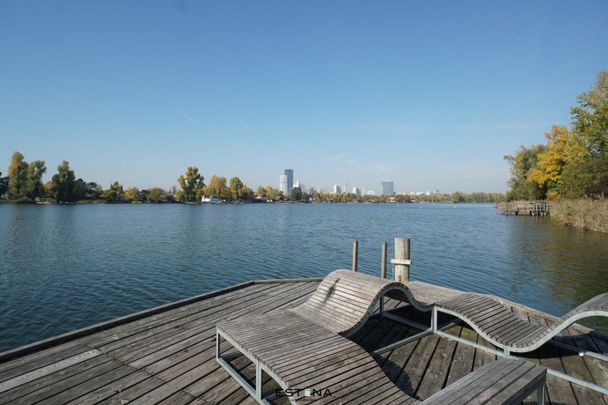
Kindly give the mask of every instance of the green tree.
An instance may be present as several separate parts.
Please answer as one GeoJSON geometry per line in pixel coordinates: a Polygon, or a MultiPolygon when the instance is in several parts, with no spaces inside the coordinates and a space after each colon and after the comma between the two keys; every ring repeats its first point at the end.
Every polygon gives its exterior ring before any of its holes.
{"type": "Polygon", "coordinates": [[[254,200],[254,194],[253,190],[246,185],[243,185],[243,186],[240,193],[240,198],[241,200],[250,201],[254,200]]]}
{"type": "Polygon", "coordinates": [[[198,172],[198,168],[190,165],[187,169],[184,175],[180,175],[178,178],[178,182],[182,190],[182,195],[183,201],[189,202],[193,202],[196,200],[198,191],[205,188],[204,179],[198,172]]]}
{"type": "Polygon", "coordinates": [[[264,187],[259,185],[256,191],[256,195],[261,197],[266,195],[266,191],[264,187]]]}
{"type": "Polygon", "coordinates": [[[546,185],[542,187],[529,178],[531,172],[537,165],[538,159],[538,155],[546,151],[545,145],[533,145],[530,147],[521,146],[519,150],[514,156],[508,155],[503,158],[510,163],[512,176],[509,182],[511,189],[508,194],[508,200],[527,200],[544,199],[546,192],[546,185]]]}
{"type": "Polygon", "coordinates": [[[1,198],[6,194],[8,190],[8,186],[9,180],[8,176],[4,177],[2,177],[2,173],[0,171],[0,198],[1,198]]]}
{"type": "Polygon", "coordinates": [[[230,186],[230,190],[232,199],[235,201],[239,200],[244,186],[243,182],[237,177],[232,177],[229,182],[230,186]]]}
{"type": "Polygon", "coordinates": [[[52,194],[57,202],[70,202],[75,201],[76,197],[74,193],[75,181],[75,175],[73,170],[71,170],[67,161],[64,161],[57,167],[58,173],[52,177],[52,194]]]}
{"type": "Polygon", "coordinates": [[[87,195],[89,188],[88,184],[81,178],[79,178],[75,180],[73,189],[72,193],[73,199],[74,201],[83,200],[87,198],[87,195]]]}
{"type": "Polygon", "coordinates": [[[281,195],[281,194],[280,190],[276,189],[269,185],[268,184],[265,188],[265,193],[266,197],[272,200],[276,200],[280,199],[281,195]]]}
{"type": "Polygon", "coordinates": [[[295,187],[292,189],[291,196],[292,201],[301,201],[302,197],[302,192],[300,188],[299,187],[295,187]]]}
{"type": "Polygon", "coordinates": [[[226,183],[227,181],[225,177],[213,175],[210,180],[209,185],[205,189],[205,195],[209,197],[213,197],[220,198],[225,200],[230,199],[231,192],[229,188],[227,187],[226,183]]]}
{"type": "Polygon", "coordinates": [[[90,199],[99,199],[103,191],[102,187],[95,182],[88,182],[86,185],[86,190],[85,197],[83,198],[90,199]]]}
{"type": "Polygon", "coordinates": [[[586,143],[589,150],[593,157],[608,157],[608,71],[603,71],[598,74],[595,86],[589,91],[583,94],[578,97],[578,105],[571,109],[573,129],[582,136],[586,143]]]}
{"type": "Polygon", "coordinates": [[[124,199],[124,193],[123,186],[118,182],[116,181],[110,185],[111,186],[100,195],[109,202],[122,202],[124,199]]]}
{"type": "Polygon", "coordinates": [[[45,161],[38,160],[28,164],[27,176],[27,180],[25,190],[25,197],[26,197],[32,200],[44,196],[44,189],[42,181],[42,178],[47,169],[46,170],[45,161]]]}
{"type": "Polygon", "coordinates": [[[9,179],[8,190],[9,198],[14,199],[27,198],[27,191],[28,165],[24,160],[24,156],[19,152],[17,151],[12,154],[11,162],[8,169],[8,175],[9,179]]]}
{"type": "Polygon", "coordinates": [[[564,171],[564,178],[562,186],[564,196],[575,197],[604,195],[608,194],[608,71],[602,71],[598,75],[596,84],[591,90],[578,96],[578,105],[571,110],[573,120],[572,124],[573,128],[580,136],[585,144],[589,153],[587,158],[568,167],[564,171]]]}
{"type": "Polygon", "coordinates": [[[457,203],[464,202],[465,200],[465,196],[460,192],[454,192],[451,197],[453,202],[457,203]]]}
{"type": "Polygon", "coordinates": [[[136,187],[130,187],[125,190],[124,195],[124,200],[131,203],[139,201],[139,189],[136,187]]]}
{"type": "Polygon", "coordinates": [[[147,198],[148,201],[152,203],[160,203],[165,202],[166,199],[165,194],[166,194],[164,190],[163,189],[158,187],[150,188],[147,198]]]}
{"type": "Polygon", "coordinates": [[[605,196],[608,192],[608,160],[597,158],[589,158],[584,161],[579,163],[567,166],[564,170],[562,174],[560,189],[560,196],[563,197],[573,199],[585,197],[590,197],[605,196]]]}
{"type": "Polygon", "coordinates": [[[151,192],[147,189],[143,189],[138,192],[138,199],[140,202],[144,202],[148,201],[149,192],[151,192]]]}

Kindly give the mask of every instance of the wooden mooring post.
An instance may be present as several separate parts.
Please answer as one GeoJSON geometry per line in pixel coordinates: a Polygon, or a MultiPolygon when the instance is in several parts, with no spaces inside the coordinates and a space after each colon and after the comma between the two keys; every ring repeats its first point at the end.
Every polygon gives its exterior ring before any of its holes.
{"type": "Polygon", "coordinates": [[[388,244],[387,242],[383,242],[381,250],[381,268],[380,277],[384,279],[388,278],[387,277],[387,264],[388,248],[388,244]]]}
{"type": "Polygon", "coordinates": [[[352,263],[352,271],[358,271],[358,240],[354,240],[353,244],[352,263]]]}
{"type": "Polygon", "coordinates": [[[409,281],[411,260],[410,259],[410,240],[403,238],[395,238],[395,258],[391,260],[391,264],[393,264],[394,268],[394,276],[395,280],[404,283],[409,281]]]}

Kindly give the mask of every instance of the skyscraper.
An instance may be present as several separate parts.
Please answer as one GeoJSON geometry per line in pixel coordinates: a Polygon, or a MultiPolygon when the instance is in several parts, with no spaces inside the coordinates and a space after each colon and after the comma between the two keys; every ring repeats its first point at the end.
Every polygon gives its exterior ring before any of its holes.
{"type": "Polygon", "coordinates": [[[286,169],[284,170],[284,174],[287,178],[287,193],[289,194],[292,192],[293,188],[293,169],[286,169]]]}
{"type": "Polygon", "coordinates": [[[333,188],[333,193],[336,194],[340,194],[342,191],[340,186],[338,185],[334,185],[333,188]]]}
{"type": "Polygon", "coordinates": [[[391,181],[383,181],[382,183],[381,181],[382,190],[382,194],[388,196],[393,196],[395,195],[394,188],[394,183],[391,181]]]}
{"type": "Polygon", "coordinates": [[[285,194],[289,193],[288,192],[288,177],[285,175],[280,175],[279,180],[279,190],[285,194]]]}

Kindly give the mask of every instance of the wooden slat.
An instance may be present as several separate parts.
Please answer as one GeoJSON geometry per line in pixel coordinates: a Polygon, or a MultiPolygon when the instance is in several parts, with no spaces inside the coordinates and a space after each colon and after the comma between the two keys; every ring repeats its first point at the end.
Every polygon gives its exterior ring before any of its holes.
{"type": "MultiPolygon", "coordinates": [[[[253,399],[220,368],[213,358],[215,322],[223,318],[248,317],[252,314],[292,307],[305,301],[318,283],[302,283],[299,289],[290,284],[274,285],[265,283],[266,291],[253,286],[221,296],[210,298],[210,303],[200,301],[119,326],[8,362],[0,363],[0,373],[13,369],[5,374],[8,379],[45,366],[98,346],[107,346],[110,355],[116,350],[126,356],[132,352],[136,354],[131,362],[141,367],[149,376],[143,375],[136,371],[124,375],[100,377],[121,365],[108,358],[99,356],[48,374],[0,394],[0,403],[27,403],[60,397],[60,392],[67,391],[66,400],[81,401],[99,399],[104,403],[118,404],[122,401],[133,401],[146,395],[155,402],[169,401],[178,399],[191,400],[198,395],[223,403],[253,403],[253,399]],[[112,394],[113,387],[121,392],[112,394]],[[169,383],[169,389],[159,389],[169,383]],[[85,383],[80,389],[73,388],[85,383]]],[[[423,370],[417,389],[420,395],[432,392],[443,377],[447,385],[467,374],[474,365],[478,367],[493,360],[495,356],[459,343],[455,346],[452,361],[444,360],[450,351],[441,338],[426,362],[409,361],[420,342],[416,341],[384,354],[378,361],[385,375],[397,380],[401,390],[411,390],[409,377],[423,370]],[[440,368],[447,364],[444,378],[440,368]]],[[[569,373],[585,377],[594,382],[602,382],[601,364],[599,360],[571,355],[571,352],[545,344],[539,352],[526,356],[529,360],[569,373]]],[[[394,393],[383,384],[380,371],[370,362],[369,367],[358,376],[351,395],[342,375],[337,376],[336,395],[353,403],[388,403],[394,393]],[[365,392],[365,385],[369,389],[378,388],[377,396],[365,392]]],[[[379,322],[373,317],[353,338],[357,344],[371,350],[385,342],[404,337],[410,330],[386,320],[379,322]]],[[[548,380],[548,399],[554,403],[588,403],[600,399],[587,389],[550,376],[548,380]]],[[[608,344],[596,335],[579,335],[573,332],[559,339],[568,339],[582,349],[608,352],[608,344]]],[[[410,312],[399,312],[402,316],[428,321],[427,315],[411,312],[411,306],[392,299],[385,299],[385,309],[401,307],[410,312]]],[[[520,311],[553,321],[550,316],[519,306],[513,306],[520,311]]],[[[460,327],[459,335],[475,341],[477,337],[468,327],[460,327]]],[[[477,321],[492,311],[475,309],[470,311],[477,321]]],[[[291,361],[292,367],[299,367],[296,355],[291,361]]],[[[529,332],[522,328],[519,333],[524,335],[529,332]]],[[[321,361],[322,355],[316,354],[316,361],[321,361]]],[[[538,324],[538,320],[528,319],[533,324],[538,324]]],[[[577,325],[571,331],[582,330],[577,325]]],[[[265,384],[271,386],[268,377],[265,384]]]]}
{"type": "Polygon", "coordinates": [[[409,380],[409,383],[413,390],[416,394],[423,378],[427,366],[432,356],[439,341],[439,337],[436,335],[431,335],[421,338],[420,342],[412,354],[406,366],[408,371],[407,376],[409,380]]]}
{"type": "Polygon", "coordinates": [[[51,384],[29,393],[26,395],[19,398],[17,402],[24,403],[33,403],[43,401],[51,401],[48,399],[67,391],[69,393],[74,392],[76,388],[96,379],[123,366],[123,364],[115,360],[110,360],[94,368],[90,368],[82,372],[64,379],[62,379],[60,384],[51,384]]]}
{"type": "Polygon", "coordinates": [[[111,360],[111,358],[104,356],[97,356],[90,359],[37,379],[18,386],[8,391],[4,392],[0,396],[0,404],[15,403],[18,398],[25,396],[35,391],[51,385],[60,385],[64,383],[64,379],[80,374],[88,370],[99,367],[101,365],[111,360]]]}
{"type": "Polygon", "coordinates": [[[6,363],[0,364],[0,382],[7,380],[34,370],[57,362],[64,359],[89,351],[90,348],[84,345],[79,341],[68,343],[68,344],[49,349],[20,358],[12,360],[6,363]]]}
{"type": "MultiPolygon", "coordinates": [[[[211,338],[207,343],[208,345],[205,351],[158,373],[157,376],[167,381],[169,381],[189,373],[197,375],[210,375],[219,372],[219,366],[213,359],[213,348],[214,342],[211,338]]],[[[273,303],[263,307],[265,311],[270,311],[288,305],[294,304],[298,302],[298,298],[290,293],[287,289],[284,298],[277,299],[278,297],[267,299],[268,303],[273,303]]],[[[179,385],[179,380],[177,384],[173,384],[167,389],[163,389],[155,383],[149,386],[150,390],[147,394],[154,396],[167,394],[170,395],[185,387],[179,385]]],[[[141,384],[131,388],[142,390],[145,390],[141,384]]],[[[297,288],[303,293],[307,294],[305,290],[301,290],[301,286],[297,288]]],[[[133,389],[129,389],[126,394],[133,392],[133,389]]],[[[188,380],[186,375],[181,381],[188,380]]],[[[208,336],[214,338],[214,332],[208,336]]],[[[138,392],[138,396],[141,396],[141,392],[138,392]]],[[[113,402],[112,398],[107,402],[113,402]]]]}
{"type": "Polygon", "coordinates": [[[429,397],[442,389],[445,385],[450,365],[453,362],[453,358],[457,343],[455,341],[448,339],[440,339],[432,356],[429,360],[425,373],[420,383],[416,394],[418,398],[425,399],[429,397]]]}
{"type": "Polygon", "coordinates": [[[0,394],[16,387],[46,376],[53,373],[98,356],[102,354],[100,351],[93,349],[58,361],[54,363],[44,366],[4,381],[0,382],[0,394]]]}

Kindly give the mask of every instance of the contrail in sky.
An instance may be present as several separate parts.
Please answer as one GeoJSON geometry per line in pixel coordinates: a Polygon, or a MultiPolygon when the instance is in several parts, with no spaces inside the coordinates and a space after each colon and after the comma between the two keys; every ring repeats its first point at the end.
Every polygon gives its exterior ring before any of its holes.
{"type": "Polygon", "coordinates": [[[176,107],[174,107],[175,112],[176,112],[186,119],[187,120],[192,123],[196,123],[196,121],[185,112],[176,107]]]}

